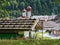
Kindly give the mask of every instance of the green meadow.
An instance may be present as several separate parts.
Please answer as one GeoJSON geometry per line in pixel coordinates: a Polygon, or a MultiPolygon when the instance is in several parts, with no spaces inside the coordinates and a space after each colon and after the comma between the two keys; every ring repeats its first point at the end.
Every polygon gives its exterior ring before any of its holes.
{"type": "Polygon", "coordinates": [[[58,40],[0,40],[0,45],[60,45],[60,39],[58,40]]]}

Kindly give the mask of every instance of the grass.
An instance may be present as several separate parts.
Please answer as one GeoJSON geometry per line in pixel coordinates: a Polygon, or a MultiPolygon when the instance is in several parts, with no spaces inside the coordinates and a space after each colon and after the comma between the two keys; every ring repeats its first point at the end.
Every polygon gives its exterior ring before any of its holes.
{"type": "Polygon", "coordinates": [[[0,40],[0,45],[60,45],[60,40],[0,40]]]}
{"type": "MultiPolygon", "coordinates": [[[[42,34],[42,32],[36,32],[35,37],[39,39],[40,38],[41,40],[42,36],[39,34],[42,34]]],[[[44,41],[46,39],[51,39],[48,37],[43,37],[44,41]]],[[[43,34],[48,34],[48,32],[43,32],[43,34]]]]}
{"type": "MultiPolygon", "coordinates": [[[[16,40],[12,39],[8,40],[10,39],[4,39],[0,40],[0,45],[60,45],[60,38],[59,40],[57,39],[53,39],[55,40],[51,39],[47,38],[49,37],[44,37],[42,41],[42,39],[35,40],[37,39],[33,39],[27,40],[29,39],[22,39],[24,40],[20,39],[16,40]]],[[[38,37],[40,35],[36,36],[38,37]]],[[[21,32],[20,34],[22,34],[21,32]]],[[[36,33],[38,34],[40,33],[36,33]]]]}
{"type": "MultiPolygon", "coordinates": [[[[49,32],[43,32],[43,34],[47,34],[49,32]]],[[[42,32],[39,33],[42,34],[42,32]]]]}

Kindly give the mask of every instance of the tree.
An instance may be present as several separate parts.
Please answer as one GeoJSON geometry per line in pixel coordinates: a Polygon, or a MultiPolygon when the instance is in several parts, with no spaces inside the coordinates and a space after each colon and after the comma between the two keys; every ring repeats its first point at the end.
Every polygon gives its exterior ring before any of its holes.
{"type": "Polygon", "coordinates": [[[27,7],[29,4],[32,8],[32,15],[51,15],[53,11],[55,14],[60,14],[60,0],[0,0],[0,17],[7,17],[7,16],[10,17],[10,16],[14,17],[18,17],[23,14],[21,14],[22,12],[23,7],[24,8],[28,8],[27,7]],[[2,11],[3,9],[3,13],[2,11]],[[2,16],[2,15],[3,15],[4,16],[2,16]]]}
{"type": "Polygon", "coordinates": [[[56,3],[59,4],[60,4],[60,0],[56,0],[56,3]]]}

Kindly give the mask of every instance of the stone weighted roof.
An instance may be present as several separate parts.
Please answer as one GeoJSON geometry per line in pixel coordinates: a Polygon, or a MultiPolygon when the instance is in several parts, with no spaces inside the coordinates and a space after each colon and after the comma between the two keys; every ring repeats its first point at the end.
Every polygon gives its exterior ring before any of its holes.
{"type": "Polygon", "coordinates": [[[60,23],[60,15],[57,15],[55,18],[55,22],[60,23]]]}
{"type": "Polygon", "coordinates": [[[37,24],[37,20],[35,19],[22,19],[10,20],[5,20],[1,19],[0,22],[0,29],[13,29],[26,30],[34,30],[34,26],[37,24]]]}

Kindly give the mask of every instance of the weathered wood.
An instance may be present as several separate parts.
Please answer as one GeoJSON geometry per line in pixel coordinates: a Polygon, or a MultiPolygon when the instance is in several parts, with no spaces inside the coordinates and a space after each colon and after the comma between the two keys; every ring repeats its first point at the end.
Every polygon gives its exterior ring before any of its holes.
{"type": "Polygon", "coordinates": [[[18,19],[14,20],[0,20],[0,33],[10,33],[8,32],[12,33],[11,32],[24,31],[29,31],[34,29],[37,23],[37,20],[35,19],[22,19],[16,20],[18,19]],[[33,27],[33,28],[32,29],[32,27],[33,27]]]}

